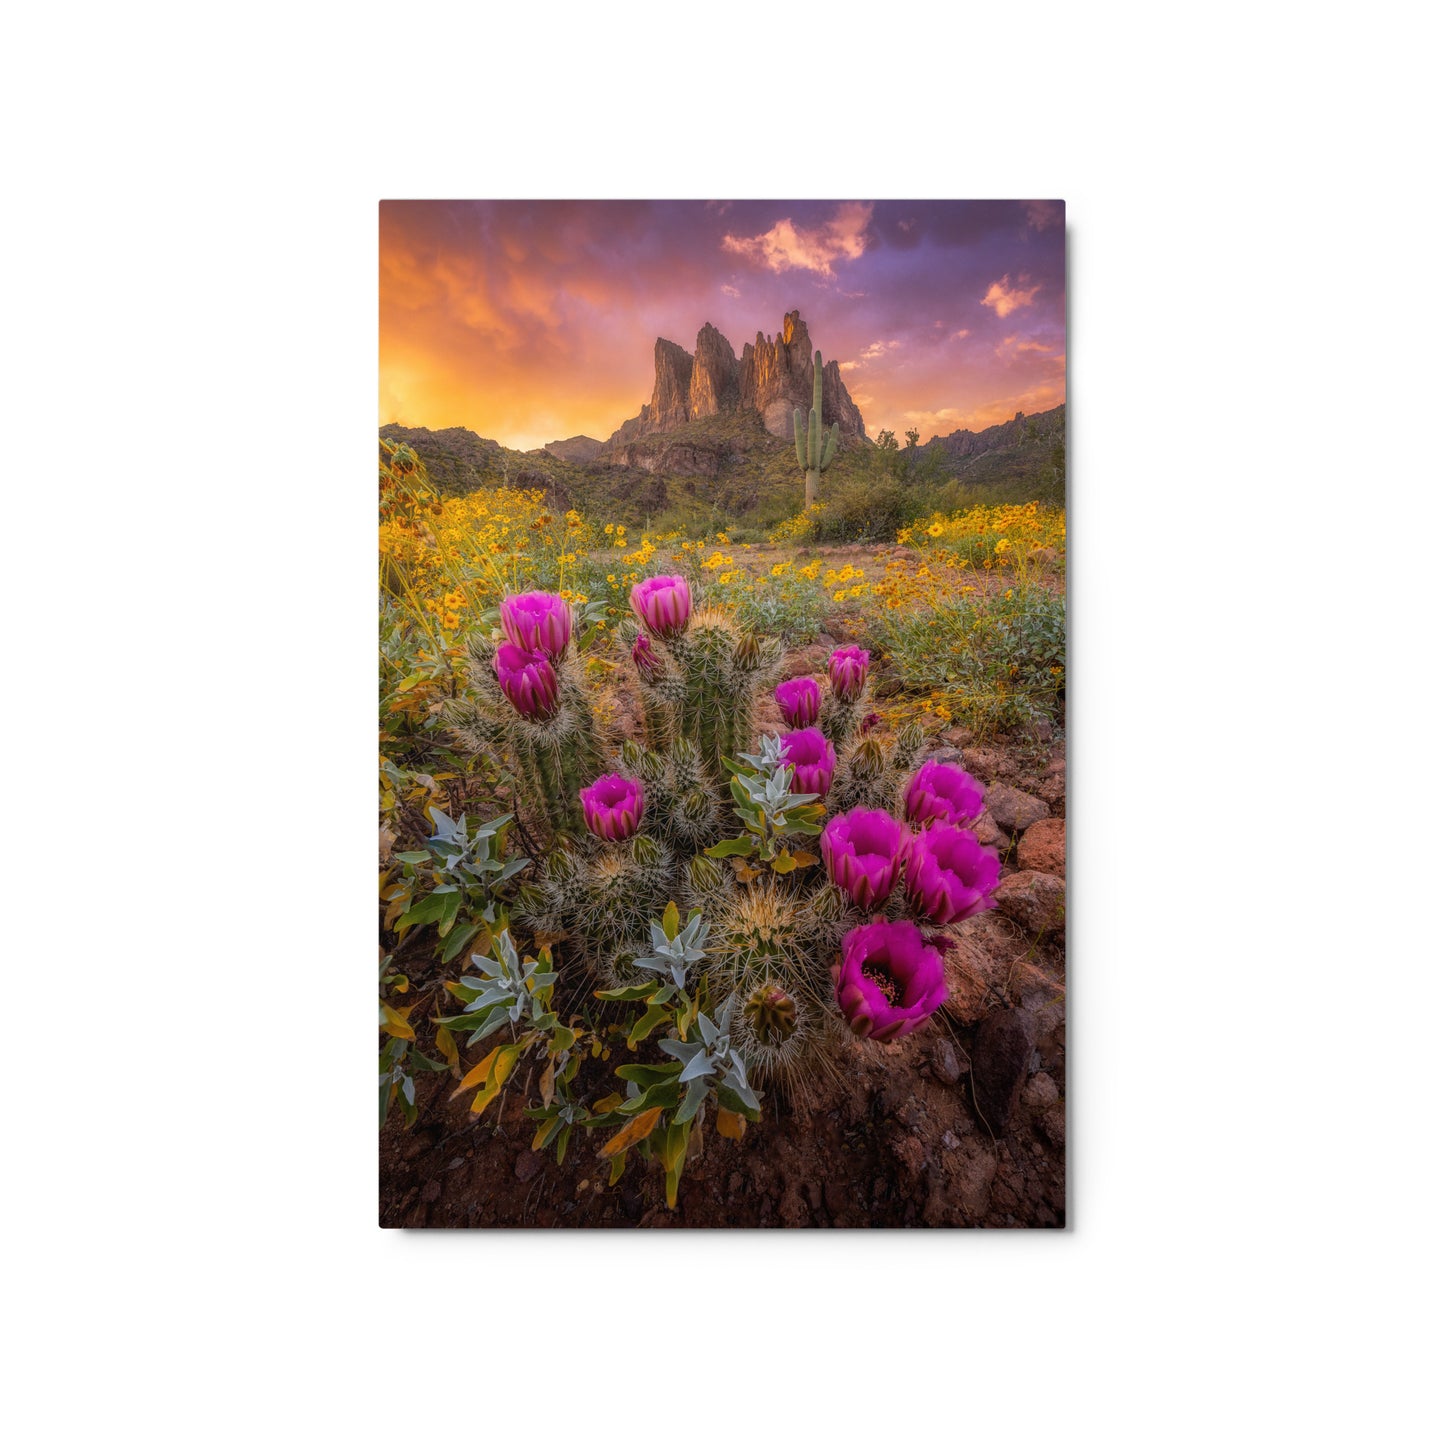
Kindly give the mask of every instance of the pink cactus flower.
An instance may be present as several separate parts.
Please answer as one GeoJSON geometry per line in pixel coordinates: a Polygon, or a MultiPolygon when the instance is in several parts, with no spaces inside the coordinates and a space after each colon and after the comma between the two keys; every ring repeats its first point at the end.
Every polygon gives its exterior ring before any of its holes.
{"type": "Polygon", "coordinates": [[[830,681],[833,691],[843,702],[854,702],[862,694],[868,675],[870,659],[869,650],[850,645],[836,649],[831,655],[828,664],[830,681]]]}
{"type": "Polygon", "coordinates": [[[657,682],[664,672],[664,664],[652,647],[650,636],[645,633],[639,633],[633,644],[631,652],[633,662],[641,676],[649,682],[657,682]]]}
{"type": "Polygon", "coordinates": [[[926,827],[935,820],[960,824],[976,819],[984,811],[986,791],[970,774],[954,764],[928,759],[909,781],[905,797],[905,812],[909,820],[919,827],[926,827]]]}
{"type": "Polygon", "coordinates": [[[556,712],[559,701],[559,690],[556,674],[548,658],[544,653],[527,649],[507,641],[498,647],[494,659],[494,666],[501,689],[513,707],[524,717],[538,721],[548,719],[556,712]]]}
{"type": "Polygon", "coordinates": [[[882,1041],[905,1036],[921,1026],[948,997],[942,958],[936,948],[927,942],[914,922],[904,920],[870,923],[853,929],[844,937],[840,962],[834,969],[835,998],[849,1026],[858,1035],[882,1041]]]}
{"type": "Polygon", "coordinates": [[[955,923],[996,906],[993,893],[999,883],[1000,863],[996,851],[983,848],[970,830],[945,822],[937,822],[924,832],[908,839],[905,852],[904,871],[907,896],[918,912],[935,924],[944,925],[955,923]]]}
{"type": "Polygon", "coordinates": [[[828,793],[836,771],[837,759],[834,747],[817,728],[807,728],[787,733],[781,740],[781,757],[794,768],[791,789],[792,793],[816,793],[821,799],[828,793]]]}
{"type": "Polygon", "coordinates": [[[639,619],[653,636],[665,639],[680,635],[687,630],[692,606],[689,584],[684,576],[653,576],[633,586],[630,593],[631,606],[639,619]]]}
{"type": "Polygon", "coordinates": [[[571,608],[563,598],[556,594],[537,591],[503,598],[500,611],[501,627],[507,638],[513,645],[527,650],[543,652],[554,661],[565,653],[571,638],[573,621],[571,608]]]}
{"type": "Polygon", "coordinates": [[[586,826],[597,837],[611,842],[631,837],[640,827],[644,805],[644,789],[639,781],[615,773],[602,776],[579,792],[586,826]]]}
{"type": "Polygon", "coordinates": [[[798,677],[779,684],[775,691],[775,697],[784,720],[790,728],[809,728],[818,720],[821,704],[821,692],[815,680],[810,677],[798,677]]]}
{"type": "Polygon", "coordinates": [[[869,909],[885,901],[893,889],[901,869],[904,838],[901,824],[885,811],[856,808],[829,820],[820,838],[821,853],[829,879],[845,891],[860,908],[869,909]]]}

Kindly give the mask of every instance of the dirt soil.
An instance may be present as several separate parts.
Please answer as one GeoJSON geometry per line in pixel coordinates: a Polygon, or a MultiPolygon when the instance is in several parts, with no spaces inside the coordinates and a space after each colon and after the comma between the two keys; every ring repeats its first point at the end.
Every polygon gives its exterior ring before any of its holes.
{"type": "MultiPolygon", "coordinates": [[[[418,1121],[410,1131],[398,1109],[381,1132],[379,1224],[405,1228],[530,1227],[1062,1227],[1065,1223],[1065,1025],[1063,936],[1056,903],[1064,870],[1063,823],[1065,808],[1064,743],[1058,735],[976,747],[954,729],[933,753],[959,762],[990,787],[989,810],[977,826],[981,841],[1001,849],[1009,902],[960,926],[960,945],[947,955],[951,998],[928,1025],[904,1040],[882,1045],[848,1038],[837,1046],[835,1079],[819,1084],[811,1101],[765,1096],[763,1118],[736,1143],[717,1134],[711,1121],[695,1132],[675,1211],[666,1209],[660,1170],[633,1157],[618,1185],[608,1188],[608,1163],[596,1155],[608,1131],[577,1131],[560,1168],[551,1151],[531,1152],[534,1123],[523,1115],[521,1095],[511,1091],[481,1119],[468,1112],[472,1090],[452,1101],[450,1074],[421,1074],[417,1080],[418,1121]]],[[[790,672],[812,671],[811,648],[790,655],[790,672]]],[[[421,958],[407,965],[424,990],[427,965],[421,958]]]]}

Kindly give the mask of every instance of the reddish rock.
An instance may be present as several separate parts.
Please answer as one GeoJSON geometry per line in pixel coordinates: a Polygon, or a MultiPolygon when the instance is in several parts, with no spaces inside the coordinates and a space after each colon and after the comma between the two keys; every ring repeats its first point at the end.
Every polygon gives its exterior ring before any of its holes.
{"type": "Polygon", "coordinates": [[[999,885],[995,895],[999,910],[1032,934],[1044,934],[1063,929],[1065,924],[1065,883],[1053,874],[1034,871],[1021,871],[1004,879],[999,885]]]}
{"type": "Polygon", "coordinates": [[[689,420],[688,410],[693,370],[693,358],[680,344],[658,337],[655,346],[655,384],[651,407],[651,418],[654,431],[679,426],[689,420]]]}
{"type": "Polygon", "coordinates": [[[1017,858],[1021,869],[1053,874],[1061,878],[1065,876],[1066,825],[1064,820],[1050,817],[1032,824],[1017,845],[1017,858]]]}
{"type": "Polygon", "coordinates": [[[721,412],[735,410],[738,403],[739,376],[737,358],[729,341],[710,323],[706,323],[697,335],[689,395],[689,407],[692,418],[713,416],[721,412]]]}
{"type": "Polygon", "coordinates": [[[1024,1087],[1021,1097],[1024,1104],[1033,1109],[1047,1109],[1059,1100],[1059,1091],[1052,1077],[1047,1072],[1041,1072],[1034,1075],[1024,1087]]]}

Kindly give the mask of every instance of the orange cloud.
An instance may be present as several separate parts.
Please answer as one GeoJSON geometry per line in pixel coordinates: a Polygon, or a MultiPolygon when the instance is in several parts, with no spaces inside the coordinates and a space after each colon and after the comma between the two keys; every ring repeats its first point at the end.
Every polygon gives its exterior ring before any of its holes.
{"type": "Polygon", "coordinates": [[[722,241],[724,250],[743,256],[777,273],[790,269],[808,270],[827,277],[834,276],[832,262],[840,260],[856,260],[866,249],[865,235],[873,213],[873,203],[848,202],[840,205],[832,218],[817,228],[799,227],[789,217],[779,221],[769,230],[752,238],[725,234],[722,241]]]}
{"type": "Polygon", "coordinates": [[[1011,360],[1023,354],[1032,353],[1051,358],[1062,355],[1054,346],[1015,334],[1004,337],[995,348],[995,353],[1000,359],[1011,360]]]}
{"type": "Polygon", "coordinates": [[[1041,288],[1041,283],[1026,288],[1028,276],[1020,276],[1018,287],[1010,287],[1010,276],[1006,274],[1001,280],[992,283],[980,304],[992,307],[998,317],[1003,318],[1020,308],[1032,305],[1035,296],[1041,288]]]}
{"type": "Polygon", "coordinates": [[[850,369],[865,362],[876,360],[885,356],[888,351],[898,349],[901,343],[897,340],[891,340],[887,342],[876,340],[860,352],[857,362],[841,365],[839,369],[850,369]]]}

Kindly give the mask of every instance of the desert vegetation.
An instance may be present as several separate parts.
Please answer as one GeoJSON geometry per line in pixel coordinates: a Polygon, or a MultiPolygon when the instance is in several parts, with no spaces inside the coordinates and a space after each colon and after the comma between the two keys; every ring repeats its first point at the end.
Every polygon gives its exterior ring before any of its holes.
{"type": "Polygon", "coordinates": [[[384,1129],[407,1131],[429,1111],[461,1110],[479,1123],[528,1120],[528,1153],[582,1171],[577,1189],[615,1190],[627,1172],[656,1179],[667,1211],[709,1133],[714,1153],[830,1100],[862,1047],[886,1065],[889,1041],[945,1034],[940,1007],[1032,984],[1061,997],[1053,972],[1063,888],[1030,891],[1006,978],[993,977],[965,924],[991,911],[1016,880],[1002,858],[1036,818],[990,817],[988,789],[953,743],[1014,748],[1041,765],[1063,712],[1063,510],[1037,500],[949,509],[919,506],[881,542],[827,541],[852,502],[835,457],[818,501],[768,530],[653,528],[551,505],[547,489],[499,486],[443,497],[411,447],[383,439],[380,485],[381,957],[380,1115],[384,1129]]]}

